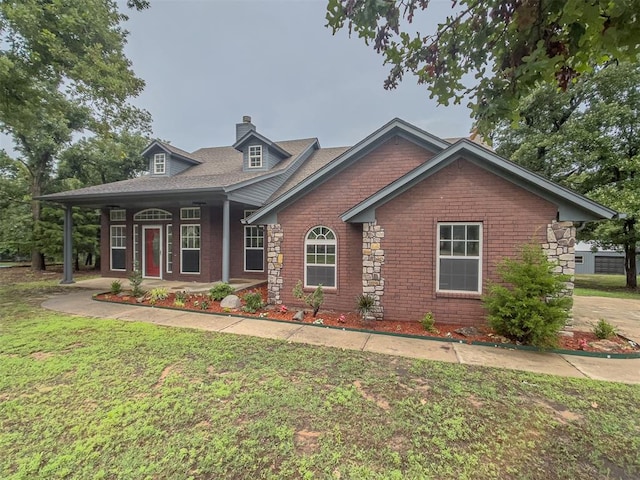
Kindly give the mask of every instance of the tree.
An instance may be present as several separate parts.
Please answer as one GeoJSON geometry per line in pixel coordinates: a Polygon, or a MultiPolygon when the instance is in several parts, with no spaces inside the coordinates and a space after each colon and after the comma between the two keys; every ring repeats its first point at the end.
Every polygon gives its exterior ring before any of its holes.
{"type": "MultiPolygon", "coordinates": [[[[41,207],[36,197],[47,192],[58,152],[78,133],[89,132],[104,134],[116,128],[126,128],[130,125],[148,126],[148,114],[130,106],[127,102],[130,97],[139,95],[145,83],[135,76],[123,51],[127,33],[119,25],[127,17],[120,13],[115,2],[100,0],[45,2],[33,0],[0,3],[0,126],[0,130],[12,136],[19,157],[13,160],[23,165],[29,181],[29,191],[32,201],[33,239],[32,269],[44,269],[43,253],[37,247],[40,231],[41,207]]],[[[128,5],[139,9],[146,8],[147,2],[140,0],[129,0],[128,5]]]]}
{"type": "Polygon", "coordinates": [[[630,288],[637,288],[636,250],[640,242],[639,220],[640,216],[640,137],[637,133],[640,129],[640,67],[637,63],[613,64],[586,75],[564,92],[543,85],[520,101],[521,120],[515,125],[505,121],[497,129],[494,139],[499,153],[542,174],[625,214],[625,218],[599,223],[586,230],[588,236],[604,246],[622,246],[625,253],[626,285],[630,288]]]}
{"type": "Polygon", "coordinates": [[[452,101],[459,103],[467,97],[480,133],[487,136],[498,121],[507,118],[516,121],[518,117],[517,102],[541,82],[565,89],[579,76],[615,59],[634,61],[640,50],[640,24],[638,20],[640,0],[630,0],[625,2],[569,0],[451,0],[452,12],[435,32],[410,34],[414,21],[431,13],[429,0],[328,0],[327,20],[334,33],[347,25],[350,35],[354,32],[368,44],[372,43],[375,51],[384,55],[385,63],[392,66],[384,88],[394,89],[407,73],[415,74],[418,82],[427,86],[432,98],[445,105],[452,101]]]}

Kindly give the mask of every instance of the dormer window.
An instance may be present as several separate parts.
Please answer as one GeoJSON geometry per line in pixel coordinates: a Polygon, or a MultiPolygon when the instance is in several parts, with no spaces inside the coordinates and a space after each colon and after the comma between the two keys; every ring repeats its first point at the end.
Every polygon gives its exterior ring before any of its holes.
{"type": "Polygon", "coordinates": [[[249,168],[260,168],[263,166],[262,155],[262,148],[261,144],[256,146],[249,146],[248,160],[249,168]]]}
{"type": "Polygon", "coordinates": [[[159,153],[154,155],[153,160],[153,174],[157,174],[161,175],[166,173],[166,153],[159,153]]]}

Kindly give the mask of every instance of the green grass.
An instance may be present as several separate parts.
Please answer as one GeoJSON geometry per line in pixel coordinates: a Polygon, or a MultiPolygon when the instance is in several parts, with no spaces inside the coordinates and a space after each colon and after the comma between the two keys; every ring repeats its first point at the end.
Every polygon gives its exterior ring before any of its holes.
{"type": "Polygon", "coordinates": [[[45,295],[61,291],[51,281],[0,288],[0,479],[211,479],[295,479],[316,478],[373,479],[576,479],[638,478],[640,474],[640,387],[636,386],[548,376],[513,371],[416,360],[247,337],[155,326],[149,324],[71,317],[46,311],[36,306],[45,295]]]}
{"type": "Polygon", "coordinates": [[[626,288],[626,277],[623,275],[606,275],[584,274],[575,275],[575,287],[574,294],[582,296],[596,296],[627,299],[636,299],[640,300],[640,291],[637,290],[633,291],[626,288]]]}

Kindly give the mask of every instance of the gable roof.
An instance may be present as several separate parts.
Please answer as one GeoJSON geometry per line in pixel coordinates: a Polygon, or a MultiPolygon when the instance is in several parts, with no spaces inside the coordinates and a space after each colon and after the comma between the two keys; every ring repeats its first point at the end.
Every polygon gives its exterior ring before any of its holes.
{"type": "Polygon", "coordinates": [[[292,155],[280,146],[254,130],[250,130],[233,145],[233,148],[239,150],[253,139],[257,140],[267,145],[271,149],[275,151],[284,158],[290,157],[292,155]]]}
{"type": "Polygon", "coordinates": [[[391,200],[442,169],[461,157],[557,205],[559,213],[559,220],[585,221],[617,218],[617,212],[570,190],[522,167],[467,139],[462,139],[431,159],[380,190],[342,214],[341,219],[345,222],[359,223],[375,219],[375,209],[391,200]]]}
{"type": "Polygon", "coordinates": [[[246,219],[248,223],[275,223],[274,219],[277,211],[291,204],[304,195],[311,189],[315,188],[339,173],[376,148],[391,138],[397,135],[436,153],[441,151],[450,146],[448,142],[433,135],[398,118],[394,118],[354,146],[347,149],[291,188],[287,190],[281,190],[281,195],[246,219]]]}
{"type": "Polygon", "coordinates": [[[154,140],[142,151],[141,155],[144,156],[155,148],[158,148],[170,154],[175,157],[179,158],[189,163],[193,164],[197,164],[202,163],[195,158],[189,153],[183,150],[173,146],[167,143],[158,140],[154,140]]]}

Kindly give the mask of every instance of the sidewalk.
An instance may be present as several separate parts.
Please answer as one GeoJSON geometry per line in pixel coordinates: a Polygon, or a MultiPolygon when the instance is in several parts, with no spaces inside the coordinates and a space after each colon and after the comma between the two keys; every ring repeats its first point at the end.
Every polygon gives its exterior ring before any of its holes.
{"type": "Polygon", "coordinates": [[[146,322],[164,326],[188,328],[275,339],[308,344],[372,352],[414,358],[519,370],[569,377],[586,378],[635,384],[640,384],[640,359],[609,359],[524,351],[400,337],[388,335],[330,329],[307,324],[285,323],[252,318],[245,318],[161,309],[92,301],[91,296],[99,290],[74,289],[68,294],[62,294],[46,300],[41,306],[48,309],[81,316],[146,322]]]}

